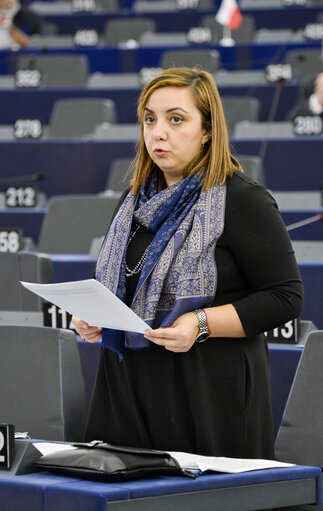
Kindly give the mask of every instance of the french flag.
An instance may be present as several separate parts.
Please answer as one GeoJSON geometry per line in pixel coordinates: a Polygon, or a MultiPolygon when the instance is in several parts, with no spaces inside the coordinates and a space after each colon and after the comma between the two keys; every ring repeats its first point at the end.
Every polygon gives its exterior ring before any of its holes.
{"type": "Polygon", "coordinates": [[[242,21],[242,15],[237,4],[236,0],[222,0],[221,4],[215,18],[217,22],[221,24],[234,30],[238,29],[242,21]]]}

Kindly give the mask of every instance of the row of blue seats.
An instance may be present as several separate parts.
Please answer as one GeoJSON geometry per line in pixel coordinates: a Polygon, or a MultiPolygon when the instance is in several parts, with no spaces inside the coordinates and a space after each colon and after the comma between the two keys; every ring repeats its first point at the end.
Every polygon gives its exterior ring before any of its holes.
{"type": "MultiPolygon", "coordinates": [[[[61,99],[84,98],[109,98],[115,102],[116,108],[117,122],[129,124],[137,122],[136,111],[136,103],[140,92],[139,88],[112,89],[100,88],[86,88],[64,89],[42,88],[44,89],[10,89],[0,90],[0,96],[2,105],[1,110],[0,124],[14,124],[17,119],[39,119],[44,124],[48,124],[55,102],[61,99]]],[[[220,86],[219,91],[222,97],[231,96],[250,96],[259,99],[261,105],[259,121],[266,121],[269,117],[274,96],[277,92],[277,85],[270,83],[252,86],[237,84],[233,86],[220,86]]],[[[281,87],[279,102],[273,120],[278,121],[284,120],[296,102],[299,94],[301,85],[296,83],[288,83],[281,87]]]]}
{"type": "MultiPolygon", "coordinates": [[[[5,178],[16,177],[35,173],[40,175],[44,178],[36,183],[40,192],[44,192],[49,197],[55,195],[83,193],[98,193],[104,190],[108,173],[113,160],[120,158],[133,157],[135,145],[134,140],[124,141],[113,140],[109,141],[37,141],[1,142],[1,170],[2,182],[1,186],[5,186],[5,178]]],[[[322,138],[313,136],[284,139],[269,139],[265,141],[258,139],[248,140],[234,139],[231,144],[233,153],[243,155],[256,155],[263,154],[263,161],[268,188],[274,190],[308,190],[319,191],[322,185],[322,138]]]]}
{"type": "MultiPolygon", "coordinates": [[[[284,45],[281,42],[250,44],[239,44],[227,47],[216,44],[199,44],[198,49],[211,49],[220,51],[222,67],[226,69],[264,69],[268,64],[282,62],[290,49],[302,49],[306,48],[321,49],[321,41],[312,40],[306,43],[302,42],[292,42],[284,45]]],[[[143,68],[160,67],[163,54],[171,48],[167,46],[152,46],[131,48],[113,47],[91,47],[83,46],[81,52],[88,57],[90,73],[99,72],[105,73],[130,72],[139,73],[143,68]]],[[[80,54],[80,46],[63,48],[31,47],[14,52],[7,50],[0,51],[0,74],[14,74],[16,67],[16,60],[19,55],[56,54],[64,53],[75,54],[80,54]]]]}
{"type": "MultiPolygon", "coordinates": [[[[0,210],[0,229],[11,229],[20,228],[24,237],[32,238],[36,246],[37,244],[43,220],[47,212],[45,207],[40,209],[12,209],[0,210]]],[[[289,233],[292,240],[298,241],[302,240],[313,241],[322,241],[323,226],[322,221],[318,220],[292,230],[289,233]]],[[[322,209],[314,209],[305,211],[300,209],[295,211],[281,210],[281,213],[286,226],[291,226],[297,223],[302,222],[310,218],[315,220],[317,216],[321,214],[322,209]]]]}
{"type": "MultiPolygon", "coordinates": [[[[277,28],[295,28],[303,27],[308,23],[314,23],[318,14],[322,11],[322,7],[309,5],[302,8],[296,6],[292,6],[287,8],[263,8],[241,9],[242,15],[250,15],[254,16],[256,29],[264,27],[277,28]]],[[[47,22],[54,23],[58,28],[58,33],[67,34],[72,34],[81,27],[92,28],[97,30],[102,33],[106,22],[111,19],[119,18],[123,16],[135,16],[136,14],[130,9],[123,9],[114,13],[74,13],[69,15],[63,14],[48,14],[43,17],[47,22]]],[[[215,14],[217,7],[213,10],[201,10],[191,9],[168,12],[148,12],[140,13],[140,16],[154,19],[157,32],[167,32],[188,31],[190,28],[198,25],[202,17],[208,14],[215,14]]]]}

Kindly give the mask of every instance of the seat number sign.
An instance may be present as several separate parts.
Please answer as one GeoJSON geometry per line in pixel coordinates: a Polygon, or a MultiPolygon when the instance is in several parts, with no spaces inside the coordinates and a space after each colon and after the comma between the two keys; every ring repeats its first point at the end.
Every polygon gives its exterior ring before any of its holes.
{"type": "Polygon", "coordinates": [[[294,344],[298,342],[299,320],[298,318],[288,322],[281,326],[267,332],[265,332],[266,337],[268,342],[275,343],[289,343],[294,344]]]}
{"type": "Polygon", "coordinates": [[[40,70],[36,69],[21,69],[17,70],[14,76],[14,83],[17,88],[37,88],[41,86],[42,80],[42,76],[40,70]]]}
{"type": "Polygon", "coordinates": [[[42,123],[39,119],[18,119],[15,123],[13,129],[15,139],[38,139],[42,136],[43,132],[43,128],[42,123]]]}
{"type": "Polygon", "coordinates": [[[66,311],[47,301],[43,301],[44,326],[55,328],[59,328],[68,329],[74,330],[74,326],[72,322],[72,315],[66,311]]]}
{"type": "Polygon", "coordinates": [[[20,229],[10,228],[0,228],[0,252],[17,253],[22,247],[22,232],[20,229]]]}
{"type": "Polygon", "coordinates": [[[322,117],[318,115],[307,115],[303,116],[299,115],[293,119],[293,130],[295,135],[302,136],[309,136],[320,135],[323,130],[323,124],[322,117]]]}
{"type": "Polygon", "coordinates": [[[29,186],[22,186],[16,187],[12,186],[8,187],[5,191],[5,203],[6,207],[11,208],[31,208],[36,207],[37,203],[37,191],[36,187],[28,185],[29,186]]]}

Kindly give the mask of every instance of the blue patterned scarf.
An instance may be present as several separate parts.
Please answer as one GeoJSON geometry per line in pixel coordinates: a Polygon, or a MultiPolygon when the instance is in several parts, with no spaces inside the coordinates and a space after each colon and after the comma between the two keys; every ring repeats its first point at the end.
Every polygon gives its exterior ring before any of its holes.
{"type": "MultiPolygon", "coordinates": [[[[156,171],[141,187],[136,197],[131,191],[126,197],[109,229],[98,258],[95,278],[125,302],[126,296],[126,279],[125,275],[126,247],[133,219],[156,234],[149,248],[133,299],[131,309],[153,328],[170,326],[181,314],[211,304],[216,293],[217,273],[215,261],[215,249],[217,241],[223,232],[225,207],[226,185],[219,184],[209,190],[201,192],[203,182],[193,174],[158,193],[158,175],[156,171]]],[[[103,329],[102,345],[118,352],[120,359],[125,348],[136,349],[148,348],[151,344],[142,334],[103,329]]]]}

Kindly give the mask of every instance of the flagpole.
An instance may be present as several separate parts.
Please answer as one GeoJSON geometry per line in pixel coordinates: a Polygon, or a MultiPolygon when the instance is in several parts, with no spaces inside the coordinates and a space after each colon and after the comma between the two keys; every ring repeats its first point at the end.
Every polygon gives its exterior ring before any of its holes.
{"type": "Polygon", "coordinates": [[[222,39],[219,42],[220,45],[225,46],[233,46],[235,43],[234,39],[232,37],[232,31],[230,27],[224,26],[223,27],[223,35],[222,39]]]}

